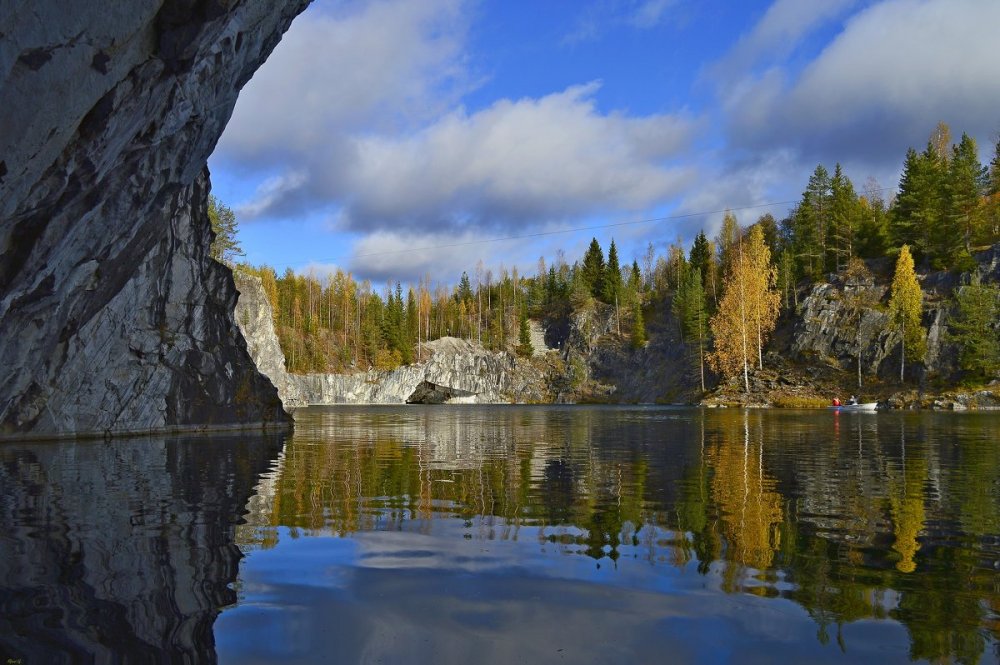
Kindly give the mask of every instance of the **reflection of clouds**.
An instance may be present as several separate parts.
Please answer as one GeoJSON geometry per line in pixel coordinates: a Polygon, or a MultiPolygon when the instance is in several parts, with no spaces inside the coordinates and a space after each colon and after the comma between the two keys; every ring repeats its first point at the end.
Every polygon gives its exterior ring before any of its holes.
{"type": "MultiPolygon", "coordinates": [[[[250,614],[257,603],[303,602],[308,595],[338,618],[348,613],[356,623],[344,649],[358,658],[405,658],[398,643],[416,639],[437,655],[472,645],[479,647],[525,632],[525,652],[544,660],[546,644],[525,621],[548,621],[560,631],[580,630],[595,654],[602,654],[605,631],[584,629],[586,622],[603,618],[598,609],[564,607],[565,598],[548,598],[548,593],[610,598],[605,614],[645,607],[647,594],[664,599],[659,609],[627,625],[610,618],[632,653],[648,654],[644,631],[657,631],[665,639],[687,633],[690,661],[719,656],[713,647],[753,638],[792,662],[834,659],[837,650],[815,651],[814,638],[843,641],[852,658],[865,660],[869,646],[895,640],[900,660],[907,657],[903,622],[916,642],[947,632],[941,658],[952,645],[991,628],[979,608],[995,603],[994,539],[955,540],[956,514],[980,526],[963,533],[989,534],[998,509],[994,501],[956,508],[956,478],[968,472],[993,481],[992,419],[980,430],[927,416],[920,440],[902,442],[900,416],[839,417],[836,429],[827,414],[651,409],[496,407],[315,408],[297,414],[297,430],[273,476],[262,483],[259,516],[277,548],[252,552],[244,567],[243,598],[250,614]],[[943,572],[923,560],[945,548],[958,548],[954,555],[981,562],[976,570],[943,572]],[[950,465],[956,452],[981,454],[985,470],[950,465]],[[941,606],[967,613],[954,621],[926,616],[923,608],[941,606]],[[385,592],[390,579],[396,599],[377,596],[370,584],[385,592]],[[691,608],[692,620],[663,607],[691,608]],[[450,630],[467,632],[455,645],[450,630]],[[802,608],[812,619],[800,623],[802,608]]],[[[232,620],[249,621],[238,607],[232,620]]]]}
{"type": "MultiPolygon", "coordinates": [[[[291,663],[320,662],[334,654],[342,662],[475,663],[552,662],[713,662],[741,653],[751,662],[755,654],[770,662],[780,652],[788,662],[835,662],[844,656],[812,640],[813,622],[795,603],[706,592],[701,577],[676,575],[645,565],[613,568],[579,557],[548,557],[512,542],[483,543],[399,533],[371,532],[355,536],[363,551],[389,553],[349,562],[324,560],[299,550],[302,541],[296,541],[285,564],[304,582],[286,583],[279,570],[257,568],[252,557],[242,572],[250,585],[266,581],[267,595],[259,608],[254,594],[248,594],[244,604],[224,613],[215,627],[221,661],[241,662],[274,649],[275,636],[283,636],[281,661],[291,663]],[[311,610],[284,615],[263,611],[283,603],[311,610]],[[331,568],[347,567],[351,573],[324,584],[331,568]]],[[[904,628],[883,623],[877,632],[863,636],[864,625],[846,627],[851,657],[859,661],[885,660],[886,649],[905,655],[907,638],[904,628]]]]}

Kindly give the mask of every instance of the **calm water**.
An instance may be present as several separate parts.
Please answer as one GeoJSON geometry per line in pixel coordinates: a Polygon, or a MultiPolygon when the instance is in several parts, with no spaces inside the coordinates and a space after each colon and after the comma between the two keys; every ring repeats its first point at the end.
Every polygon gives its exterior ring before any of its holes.
{"type": "Polygon", "coordinates": [[[149,661],[446,663],[573,662],[819,662],[1000,661],[1000,414],[852,414],[651,408],[409,406],[300,410],[293,437],[137,440],[112,443],[0,444],[0,656],[28,663],[149,661]]]}

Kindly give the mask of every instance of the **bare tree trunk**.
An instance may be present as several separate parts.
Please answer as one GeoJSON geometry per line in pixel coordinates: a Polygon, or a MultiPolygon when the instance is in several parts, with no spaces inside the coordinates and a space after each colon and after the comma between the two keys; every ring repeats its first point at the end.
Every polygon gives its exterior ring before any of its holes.
{"type": "MultiPolygon", "coordinates": [[[[745,291],[744,278],[739,280],[740,286],[740,309],[742,345],[743,369],[746,393],[749,393],[748,366],[747,333],[747,324],[745,308],[745,291]]],[[[739,249],[740,254],[738,260],[743,264],[742,245],[740,242],[739,249]]]]}
{"type": "Polygon", "coordinates": [[[905,317],[902,323],[901,355],[901,364],[900,377],[900,381],[902,384],[904,380],[905,358],[905,317]]]}

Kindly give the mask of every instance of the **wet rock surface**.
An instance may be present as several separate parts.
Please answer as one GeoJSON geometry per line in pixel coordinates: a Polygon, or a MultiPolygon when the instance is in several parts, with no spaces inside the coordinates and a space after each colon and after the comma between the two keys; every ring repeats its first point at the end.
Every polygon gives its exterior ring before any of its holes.
{"type": "Polygon", "coordinates": [[[230,115],[238,93],[307,2],[143,0],[94,8],[85,3],[13,3],[0,16],[0,301],[0,437],[130,433],[141,431],[233,426],[284,421],[277,394],[254,367],[232,315],[236,294],[229,270],[209,257],[211,233],[207,216],[208,176],[205,164],[230,115]]]}

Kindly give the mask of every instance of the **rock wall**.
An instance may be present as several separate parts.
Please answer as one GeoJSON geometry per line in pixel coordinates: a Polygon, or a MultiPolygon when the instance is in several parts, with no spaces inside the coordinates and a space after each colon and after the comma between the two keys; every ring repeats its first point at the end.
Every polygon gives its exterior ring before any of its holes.
{"type": "Polygon", "coordinates": [[[284,421],[276,392],[254,367],[231,315],[237,297],[229,270],[208,257],[212,237],[207,217],[208,176],[205,164],[231,114],[238,93],[309,0],[140,0],[102,5],[98,12],[89,4],[42,0],[0,4],[0,265],[0,437],[106,434],[284,421]]]}
{"type": "MultiPolygon", "coordinates": [[[[898,378],[901,334],[890,329],[887,309],[889,286],[870,279],[837,279],[832,282],[817,284],[802,302],[799,316],[795,322],[789,350],[792,358],[805,362],[832,362],[846,369],[854,369],[857,361],[857,349],[862,349],[861,365],[865,375],[898,378]],[[864,307],[856,307],[856,302],[865,302],[864,307]]],[[[928,273],[920,277],[924,297],[923,326],[927,332],[927,354],[922,363],[908,364],[907,373],[909,379],[921,379],[925,372],[947,377],[957,370],[958,347],[947,338],[948,319],[953,315],[955,290],[969,283],[974,277],[986,283],[1000,283],[1000,244],[976,255],[977,267],[974,272],[959,275],[946,271],[928,273]]]]}
{"type": "Polygon", "coordinates": [[[490,352],[479,345],[460,339],[445,337],[423,345],[423,350],[431,356],[425,361],[386,371],[371,370],[355,374],[289,374],[285,368],[285,360],[274,329],[272,311],[259,277],[237,271],[234,278],[240,294],[234,317],[243,331],[250,352],[261,372],[270,378],[286,408],[314,405],[351,404],[396,404],[409,402],[432,403],[497,403],[546,401],[545,378],[542,371],[529,362],[520,361],[511,354],[490,352]]]}

